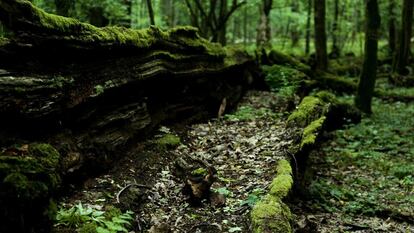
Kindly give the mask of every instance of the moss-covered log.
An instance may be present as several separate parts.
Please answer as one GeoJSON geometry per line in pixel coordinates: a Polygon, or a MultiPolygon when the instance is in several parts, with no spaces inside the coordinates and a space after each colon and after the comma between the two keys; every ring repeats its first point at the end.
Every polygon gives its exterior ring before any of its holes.
{"type": "MultiPolygon", "coordinates": [[[[0,19],[14,36],[0,42],[0,151],[6,151],[14,145],[30,145],[36,142],[46,142],[57,149],[59,163],[50,174],[66,181],[72,177],[105,169],[136,141],[144,137],[161,123],[196,120],[217,115],[222,101],[226,99],[226,110],[234,107],[252,81],[250,68],[254,66],[253,59],[241,51],[229,50],[200,38],[196,29],[189,27],[176,28],[166,31],[153,27],[143,30],[134,30],[118,27],[99,28],[75,20],[46,13],[25,0],[1,0],[0,5],[0,19]]],[[[26,172],[16,174],[11,167],[10,156],[0,153],[0,187],[10,184],[11,189],[20,183],[13,181],[48,182],[43,175],[26,177],[26,172]]],[[[4,232],[15,232],[16,215],[10,215],[12,206],[6,206],[0,218],[12,224],[1,224],[4,232]]],[[[39,190],[43,206],[50,201],[59,185],[52,184],[52,190],[39,190]]],[[[12,197],[12,192],[0,188],[0,205],[12,197]]],[[[26,222],[20,232],[31,232],[33,227],[26,214],[20,220],[26,222]]],[[[32,164],[43,163],[30,153],[21,161],[32,164]]],[[[31,192],[31,185],[17,186],[23,193],[31,192]]]]}

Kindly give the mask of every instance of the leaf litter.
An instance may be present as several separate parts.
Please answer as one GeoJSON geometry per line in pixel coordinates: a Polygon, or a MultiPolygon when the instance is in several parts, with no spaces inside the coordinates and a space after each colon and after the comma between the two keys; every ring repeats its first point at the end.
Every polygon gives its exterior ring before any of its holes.
{"type": "Polygon", "coordinates": [[[188,126],[170,127],[162,126],[157,134],[176,134],[180,136],[183,143],[174,148],[160,150],[152,139],[139,143],[129,151],[127,156],[122,160],[108,173],[87,181],[80,187],[75,187],[72,193],[61,200],[61,205],[70,206],[80,202],[87,205],[99,205],[101,210],[108,206],[113,205],[125,210],[132,210],[136,215],[133,232],[251,232],[250,219],[250,211],[255,202],[259,200],[267,191],[271,181],[275,174],[276,163],[285,156],[285,151],[292,142],[290,134],[285,128],[282,102],[274,93],[261,91],[250,91],[243,99],[236,112],[208,122],[188,126]],[[177,161],[183,161],[194,166],[201,165],[200,161],[204,164],[208,164],[216,169],[218,178],[212,186],[213,191],[225,196],[225,204],[220,206],[214,205],[206,200],[202,202],[200,206],[191,206],[182,191],[185,182],[177,168],[177,161]]]}

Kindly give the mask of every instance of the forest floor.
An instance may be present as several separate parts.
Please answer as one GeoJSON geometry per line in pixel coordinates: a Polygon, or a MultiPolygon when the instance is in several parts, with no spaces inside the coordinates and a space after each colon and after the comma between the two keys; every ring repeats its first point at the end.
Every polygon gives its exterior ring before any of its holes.
{"type": "MultiPolygon", "coordinates": [[[[83,233],[87,233],[86,224],[102,225],[102,221],[92,216],[103,214],[100,210],[109,212],[115,207],[123,211],[131,210],[124,219],[133,224],[127,228],[132,232],[168,233],[172,232],[250,232],[250,211],[255,202],[265,194],[270,182],[275,175],[275,164],[286,155],[285,151],[292,142],[284,124],[287,115],[284,100],[269,92],[250,91],[244,98],[235,113],[204,123],[183,126],[161,127],[149,140],[138,143],[129,150],[128,155],[105,174],[88,180],[64,197],[59,203],[61,219],[53,232],[71,232],[77,228],[83,233]],[[221,199],[217,202],[204,200],[199,206],[192,206],[182,190],[187,181],[186,174],[207,163],[217,170],[218,180],[211,186],[214,192],[225,197],[225,205],[221,199]],[[70,208],[91,215],[87,220],[63,220],[70,208]],[[181,163],[191,164],[191,169],[183,173],[181,163]]],[[[390,102],[374,99],[373,106],[374,115],[364,117],[360,124],[347,126],[343,129],[327,133],[320,147],[311,153],[309,161],[310,173],[305,195],[291,201],[290,205],[295,216],[295,228],[297,232],[414,232],[414,113],[414,103],[390,102]]],[[[393,87],[385,80],[379,80],[378,85],[392,95],[413,96],[414,89],[393,87]]],[[[122,230],[123,220],[118,217],[103,223],[109,228],[122,230]]],[[[353,97],[340,97],[352,103],[353,97]]]]}
{"type": "MultiPolygon", "coordinates": [[[[123,161],[118,164],[108,173],[87,181],[79,188],[60,202],[61,215],[71,207],[92,210],[96,212],[110,209],[115,206],[123,210],[132,210],[135,214],[134,232],[199,232],[251,232],[250,225],[250,211],[255,202],[266,192],[269,185],[275,175],[275,168],[278,160],[284,157],[284,152],[291,142],[285,129],[283,109],[280,109],[281,101],[274,93],[267,92],[251,91],[243,99],[236,112],[231,115],[225,115],[222,119],[194,125],[181,127],[161,127],[156,135],[151,139],[136,146],[123,161]],[[202,160],[210,164],[217,170],[218,180],[212,186],[213,191],[225,197],[225,205],[204,201],[197,207],[190,205],[182,191],[186,181],[179,174],[177,163],[182,160],[189,164],[197,164],[197,160],[202,160]],[[175,148],[171,148],[159,145],[160,139],[167,135],[180,135],[182,144],[175,148]],[[128,184],[140,184],[133,186],[128,186],[128,184]]],[[[55,227],[55,232],[66,232],[73,228],[82,228],[82,224],[62,225],[55,227]]]]}
{"type": "MultiPolygon", "coordinates": [[[[297,201],[292,203],[293,211],[297,216],[298,228],[302,228],[302,232],[414,232],[414,108],[414,103],[386,102],[374,99],[372,116],[364,118],[360,124],[348,126],[344,129],[333,132],[328,135],[329,139],[321,145],[319,149],[311,154],[309,167],[314,168],[308,191],[306,200],[297,201]]],[[[408,92],[414,93],[413,88],[412,90],[397,88],[392,93],[408,92]]],[[[385,85],[381,81],[378,85],[385,85]]],[[[346,98],[352,102],[351,97],[346,98]]]]}

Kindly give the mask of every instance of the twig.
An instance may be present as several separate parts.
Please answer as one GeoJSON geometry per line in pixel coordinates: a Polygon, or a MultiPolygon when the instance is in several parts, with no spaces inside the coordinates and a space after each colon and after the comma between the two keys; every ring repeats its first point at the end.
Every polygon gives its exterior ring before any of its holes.
{"type": "Polygon", "coordinates": [[[221,227],[216,223],[211,224],[213,223],[203,222],[202,223],[194,225],[194,226],[190,228],[188,232],[191,232],[199,228],[200,227],[207,227],[212,226],[217,227],[220,231],[221,229],[221,227]]]}
{"type": "Polygon", "coordinates": [[[129,184],[124,187],[118,192],[116,196],[117,202],[118,203],[120,203],[120,200],[119,199],[121,194],[127,189],[133,186],[139,187],[140,188],[151,189],[151,187],[148,187],[150,186],[134,183],[130,183],[132,184],[129,184]]]}

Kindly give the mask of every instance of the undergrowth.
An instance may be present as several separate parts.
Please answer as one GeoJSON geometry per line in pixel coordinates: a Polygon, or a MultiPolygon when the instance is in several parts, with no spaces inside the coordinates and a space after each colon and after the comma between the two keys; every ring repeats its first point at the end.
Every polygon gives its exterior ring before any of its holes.
{"type": "Polygon", "coordinates": [[[414,105],[399,102],[391,103],[375,100],[373,106],[374,114],[370,117],[365,118],[360,124],[350,126],[345,129],[336,131],[332,141],[323,145],[321,154],[324,158],[323,168],[330,177],[320,176],[310,185],[310,192],[316,201],[314,208],[321,208],[329,212],[341,212],[353,215],[360,214],[372,216],[387,213],[390,217],[397,216],[401,218],[414,218],[414,132],[413,128],[414,122],[414,105]]]}
{"type": "Polygon", "coordinates": [[[129,232],[127,228],[131,226],[133,219],[133,212],[129,211],[123,213],[118,209],[114,207],[110,208],[105,211],[99,210],[90,206],[85,206],[81,203],[80,203],[68,209],[62,208],[58,211],[55,221],[55,226],[58,226],[70,229],[80,233],[106,233],[129,232]]]}

